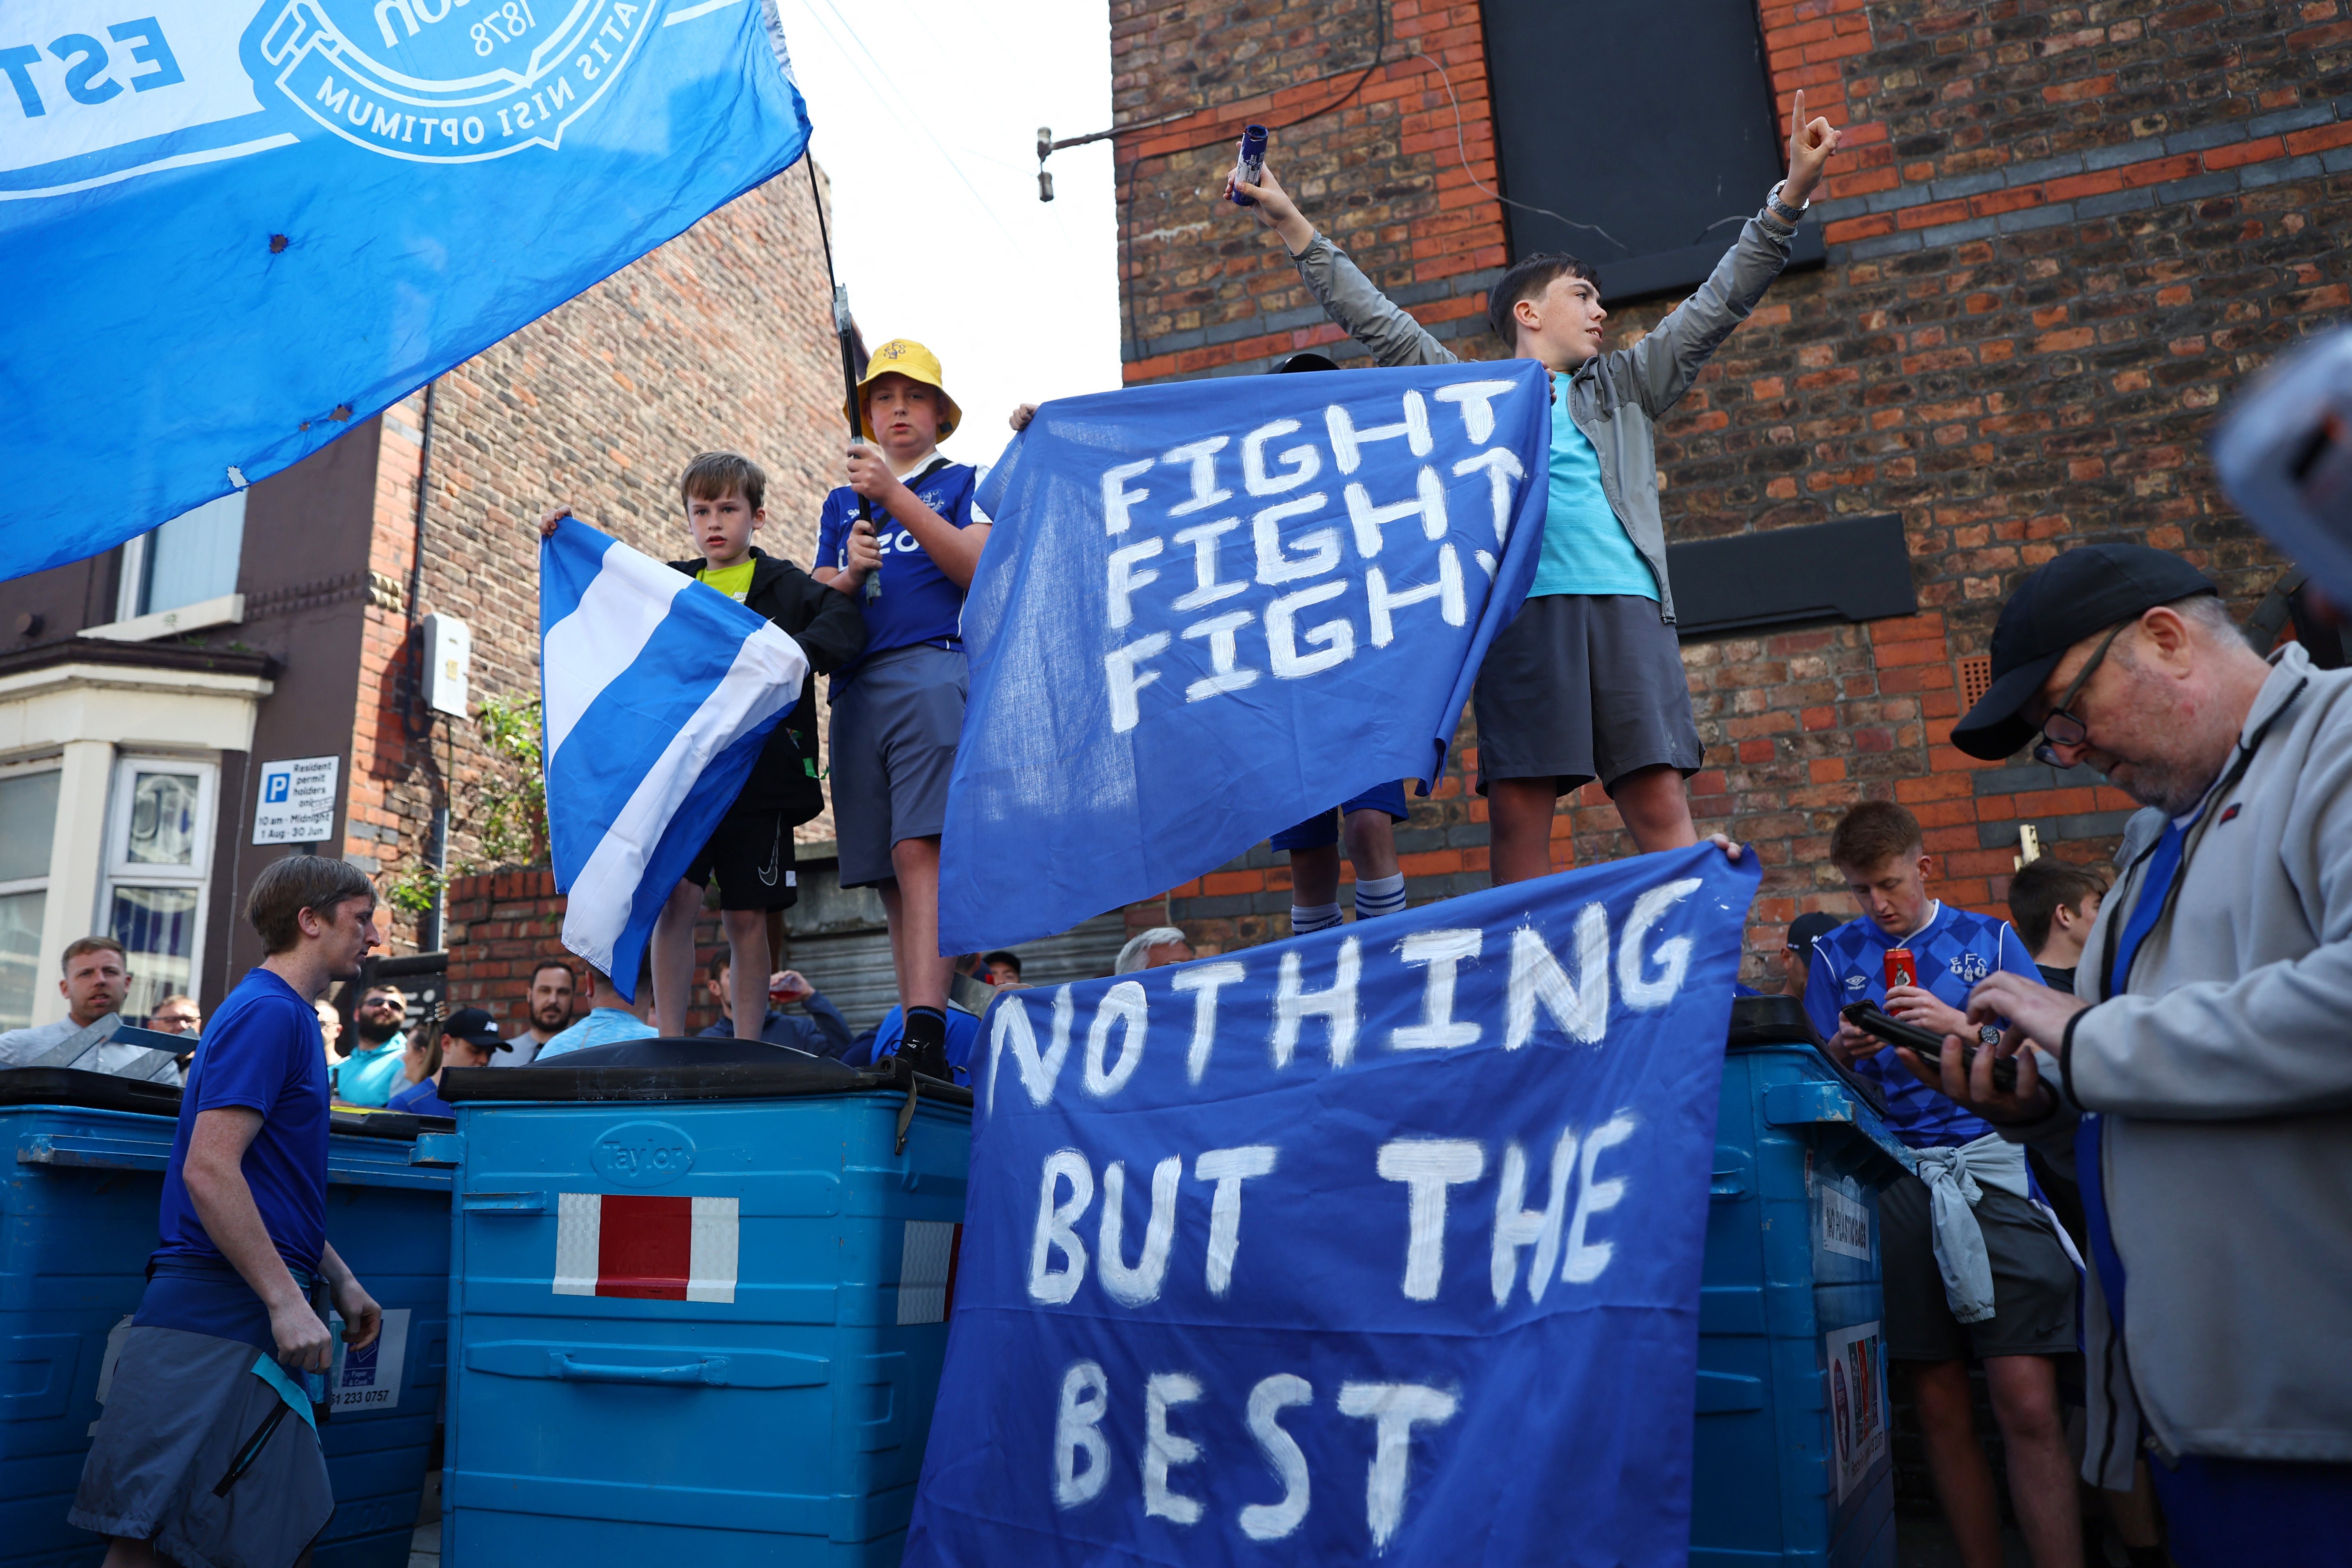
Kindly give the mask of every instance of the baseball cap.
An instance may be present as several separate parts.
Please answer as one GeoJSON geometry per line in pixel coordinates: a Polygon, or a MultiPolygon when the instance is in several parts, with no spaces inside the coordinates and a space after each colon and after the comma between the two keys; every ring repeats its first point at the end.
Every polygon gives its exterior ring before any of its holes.
{"type": "Polygon", "coordinates": [[[1816,941],[1843,923],[1836,916],[1821,910],[1801,914],[1788,928],[1785,945],[1809,962],[1812,947],[1816,941]]]}
{"type": "Polygon", "coordinates": [[[1982,761],[2004,759],[2027,745],[2037,730],[2018,712],[2037,693],[2070,647],[2158,605],[2219,590],[2202,573],[2170,552],[2136,544],[2089,544],[2065,552],[2025,578],[2001,610],[1990,642],[1991,682],[1985,694],[1951,731],[1951,744],[1982,761]]]}
{"type": "Polygon", "coordinates": [[[500,1034],[491,1015],[481,1007],[465,1007],[455,1012],[443,1023],[444,1037],[500,1050],[511,1048],[500,1034]]]}
{"type": "Polygon", "coordinates": [[[1301,351],[1288,356],[1272,367],[1270,374],[1283,374],[1339,370],[1339,365],[1328,356],[1313,351],[1301,351]]]}
{"type": "Polygon", "coordinates": [[[893,339],[875,349],[869,356],[866,373],[856,384],[856,395],[847,408],[866,440],[877,439],[866,408],[866,392],[873,383],[885,374],[897,374],[930,386],[940,394],[941,411],[937,437],[944,441],[961,422],[961,408],[945,388],[940,363],[933,353],[915,340],[893,339]]]}

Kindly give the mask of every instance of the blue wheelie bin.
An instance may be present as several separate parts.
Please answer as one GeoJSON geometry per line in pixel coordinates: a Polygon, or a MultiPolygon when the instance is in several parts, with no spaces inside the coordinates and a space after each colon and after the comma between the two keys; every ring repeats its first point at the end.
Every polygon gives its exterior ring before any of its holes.
{"type": "Polygon", "coordinates": [[[1735,1001],[1721,1093],[1703,1272],[1691,1561],[1700,1568],[1770,1563],[1842,1568],[1893,1568],[1895,1546],[1877,1191],[1911,1166],[1911,1154],[1885,1129],[1875,1089],[1830,1061],[1796,998],[1761,997],[1735,1001]]]}
{"type": "Polygon", "coordinates": [[[546,1066],[445,1073],[442,1090],[458,1110],[455,1134],[420,1139],[417,1155],[457,1167],[442,1560],[448,1568],[499,1568],[522,1563],[689,1562],[705,1568],[884,1565],[899,1562],[943,1361],[970,1154],[971,1092],[914,1075],[893,1058],[867,1071],[756,1042],[646,1040],[581,1050],[546,1066]]]}
{"type": "MultiPolygon", "coordinates": [[[[65,1522],[100,1407],[113,1331],[127,1324],[142,1294],[146,1260],[156,1245],[161,1189],[182,1096],[179,1088],[65,1068],[0,1069],[0,1568],[89,1568],[103,1558],[104,1542],[65,1522]]],[[[336,1112],[330,1143],[329,1237],[386,1311],[379,1344],[345,1357],[333,1414],[320,1431],[338,1503],[313,1556],[318,1568],[405,1568],[433,1436],[445,1361],[449,1174],[408,1161],[420,1118],[336,1112]]]]}

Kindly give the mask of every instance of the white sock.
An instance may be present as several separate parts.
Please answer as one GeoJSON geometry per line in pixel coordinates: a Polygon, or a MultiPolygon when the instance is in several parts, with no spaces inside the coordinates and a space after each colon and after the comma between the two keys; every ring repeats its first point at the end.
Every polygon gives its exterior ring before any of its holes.
{"type": "Polygon", "coordinates": [[[1336,927],[1342,923],[1342,913],[1339,904],[1334,902],[1321,906],[1305,907],[1293,904],[1291,910],[1293,934],[1307,934],[1336,927]]]}
{"type": "Polygon", "coordinates": [[[1354,885],[1354,902],[1356,917],[1359,921],[1402,911],[1407,906],[1403,874],[1398,873],[1383,879],[1359,879],[1354,885]]]}

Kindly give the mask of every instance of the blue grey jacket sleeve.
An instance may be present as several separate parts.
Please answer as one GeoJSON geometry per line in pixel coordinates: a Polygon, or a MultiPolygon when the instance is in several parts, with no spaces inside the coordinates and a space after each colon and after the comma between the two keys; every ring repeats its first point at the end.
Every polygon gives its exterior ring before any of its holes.
{"type": "Polygon", "coordinates": [[[802,1027],[817,1037],[806,1042],[806,1047],[825,1057],[839,1058],[845,1055],[852,1040],[852,1035],[845,1019],[836,1007],[820,994],[811,992],[803,1004],[810,1016],[802,1027]]]}
{"type": "Polygon", "coordinates": [[[1343,251],[1318,232],[1305,251],[1292,258],[1301,278],[1330,319],[1369,351],[1382,366],[1429,365],[1458,363],[1458,358],[1399,306],[1389,300],[1343,251]]]}
{"type": "Polygon", "coordinates": [[[1788,262],[1796,231],[1765,209],[1750,219],[1704,284],[1631,349],[1614,351],[1610,356],[1612,379],[1630,388],[1642,407],[1654,420],[1663,416],[1686,391],[1721,342],[1747,318],[1788,262]]]}

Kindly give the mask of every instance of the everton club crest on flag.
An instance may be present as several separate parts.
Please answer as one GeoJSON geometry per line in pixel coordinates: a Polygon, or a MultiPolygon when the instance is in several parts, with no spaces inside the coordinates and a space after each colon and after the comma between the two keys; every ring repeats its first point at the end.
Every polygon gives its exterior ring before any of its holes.
{"type": "Polygon", "coordinates": [[[1127,1568],[1174,1563],[1680,1565],[1687,1554],[1700,1273],[1721,1062],[1755,864],[1702,847],[1526,882],[1223,957],[997,1001],[973,1072],[978,1120],[948,1357],[905,1559],[910,1568],[991,1563],[1127,1568]]]}
{"type": "Polygon", "coordinates": [[[28,0],[0,11],[0,275],[40,308],[12,325],[0,375],[0,578],[88,556],[289,464],[670,237],[802,156],[809,125],[768,0],[145,0],[131,10],[82,0],[28,0]],[[93,514],[85,496],[92,471],[108,475],[108,504],[93,514]]]}
{"type": "Polygon", "coordinates": [[[1540,550],[1551,417],[1545,372],[1533,361],[1227,379],[1129,390],[1046,404],[983,483],[978,502],[995,520],[961,622],[972,677],[942,842],[940,929],[943,952],[969,952],[1032,940],[1189,880],[1282,829],[1384,783],[1435,778],[1487,645],[1516,615],[1540,550]]]}

